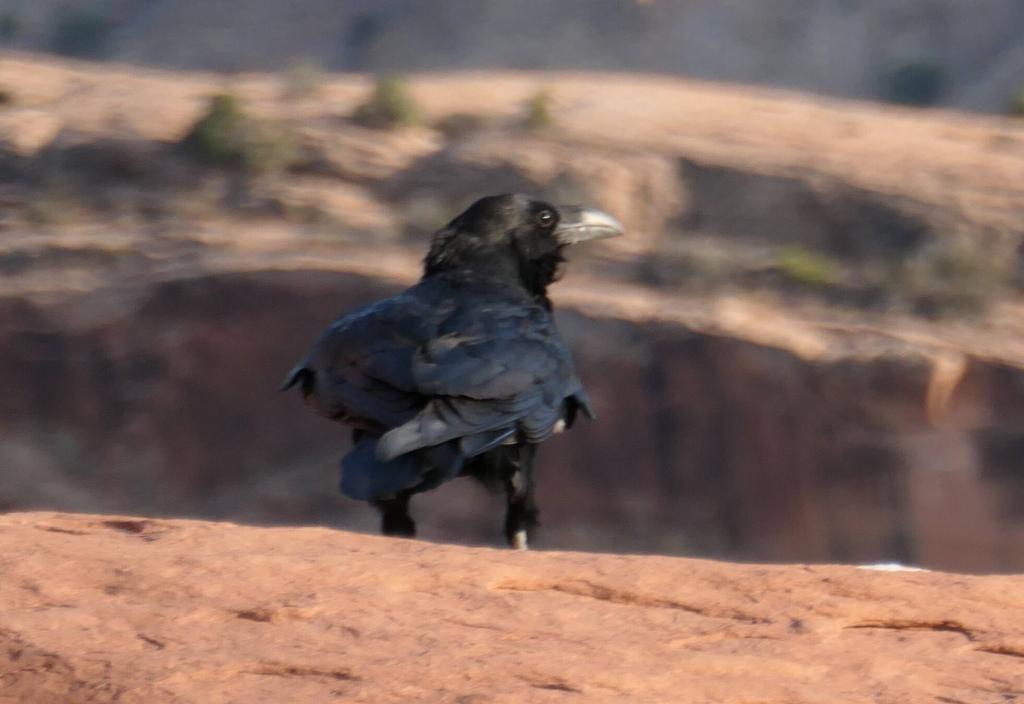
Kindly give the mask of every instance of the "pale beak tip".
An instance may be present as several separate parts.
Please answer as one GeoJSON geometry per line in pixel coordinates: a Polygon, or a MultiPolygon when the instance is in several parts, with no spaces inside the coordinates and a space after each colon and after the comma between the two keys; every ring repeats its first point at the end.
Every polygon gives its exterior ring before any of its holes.
{"type": "Polygon", "coordinates": [[[621,222],[613,216],[603,211],[592,208],[584,208],[576,206],[566,206],[558,208],[562,218],[555,233],[561,243],[566,245],[595,240],[621,236],[624,232],[624,228],[621,222]]]}

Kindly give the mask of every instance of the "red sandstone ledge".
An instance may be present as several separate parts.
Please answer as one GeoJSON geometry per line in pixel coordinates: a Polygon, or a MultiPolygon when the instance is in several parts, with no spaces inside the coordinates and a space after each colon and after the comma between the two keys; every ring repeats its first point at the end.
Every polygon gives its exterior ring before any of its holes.
{"type": "Polygon", "coordinates": [[[498,702],[873,702],[935,702],[980,704],[1024,700],[1024,576],[975,577],[931,572],[879,572],[839,566],[763,566],[644,556],[502,551],[387,539],[320,528],[261,528],[211,522],[42,513],[0,515],[0,702],[76,702],[449,702],[463,704],[498,702]]]}

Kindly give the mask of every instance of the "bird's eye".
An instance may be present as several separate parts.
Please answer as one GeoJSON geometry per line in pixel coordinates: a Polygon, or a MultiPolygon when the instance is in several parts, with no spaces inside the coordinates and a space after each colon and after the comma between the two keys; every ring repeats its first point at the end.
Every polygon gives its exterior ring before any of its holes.
{"type": "Polygon", "coordinates": [[[541,210],[536,216],[536,222],[543,227],[550,227],[553,223],[555,219],[554,213],[549,210],[541,210]]]}

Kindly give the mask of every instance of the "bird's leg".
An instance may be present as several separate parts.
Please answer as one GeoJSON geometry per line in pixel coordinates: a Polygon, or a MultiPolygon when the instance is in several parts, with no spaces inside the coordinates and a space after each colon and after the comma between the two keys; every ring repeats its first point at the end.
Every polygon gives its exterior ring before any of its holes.
{"type": "Polygon", "coordinates": [[[409,501],[412,494],[408,492],[401,492],[392,497],[374,500],[373,504],[381,514],[381,531],[383,535],[410,538],[415,537],[416,531],[415,524],[409,513],[409,501]]]}
{"type": "Polygon", "coordinates": [[[510,472],[506,480],[506,488],[508,503],[505,525],[506,538],[511,548],[519,550],[527,550],[529,531],[538,525],[538,510],[534,498],[533,464],[536,452],[536,445],[524,443],[513,448],[510,472]]]}

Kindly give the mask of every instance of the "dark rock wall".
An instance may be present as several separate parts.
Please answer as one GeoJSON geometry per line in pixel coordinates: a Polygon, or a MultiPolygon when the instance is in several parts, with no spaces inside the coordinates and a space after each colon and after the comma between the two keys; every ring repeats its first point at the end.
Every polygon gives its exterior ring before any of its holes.
{"type": "MultiPolygon", "coordinates": [[[[561,311],[561,326],[571,343],[600,418],[548,442],[541,453],[542,547],[675,553],[749,560],[848,561],[898,560],[967,571],[1004,571],[1024,569],[1024,372],[995,363],[971,359],[959,370],[938,418],[928,412],[936,381],[935,360],[904,354],[830,360],[806,360],[790,352],[665,324],[640,324],[561,311]]],[[[194,278],[154,286],[142,300],[114,309],[89,298],[51,312],[14,300],[0,304],[0,510],[36,508],[198,516],[260,522],[317,523],[373,530],[376,520],[370,508],[342,499],[336,492],[337,460],[347,447],[347,431],[311,414],[295,395],[277,393],[279,380],[321,328],[337,314],[391,290],[385,285],[355,276],[317,272],[267,272],[194,278]],[[108,310],[86,321],[78,311],[108,310]]],[[[460,480],[416,502],[425,538],[496,544],[503,500],[460,480]]]]}

